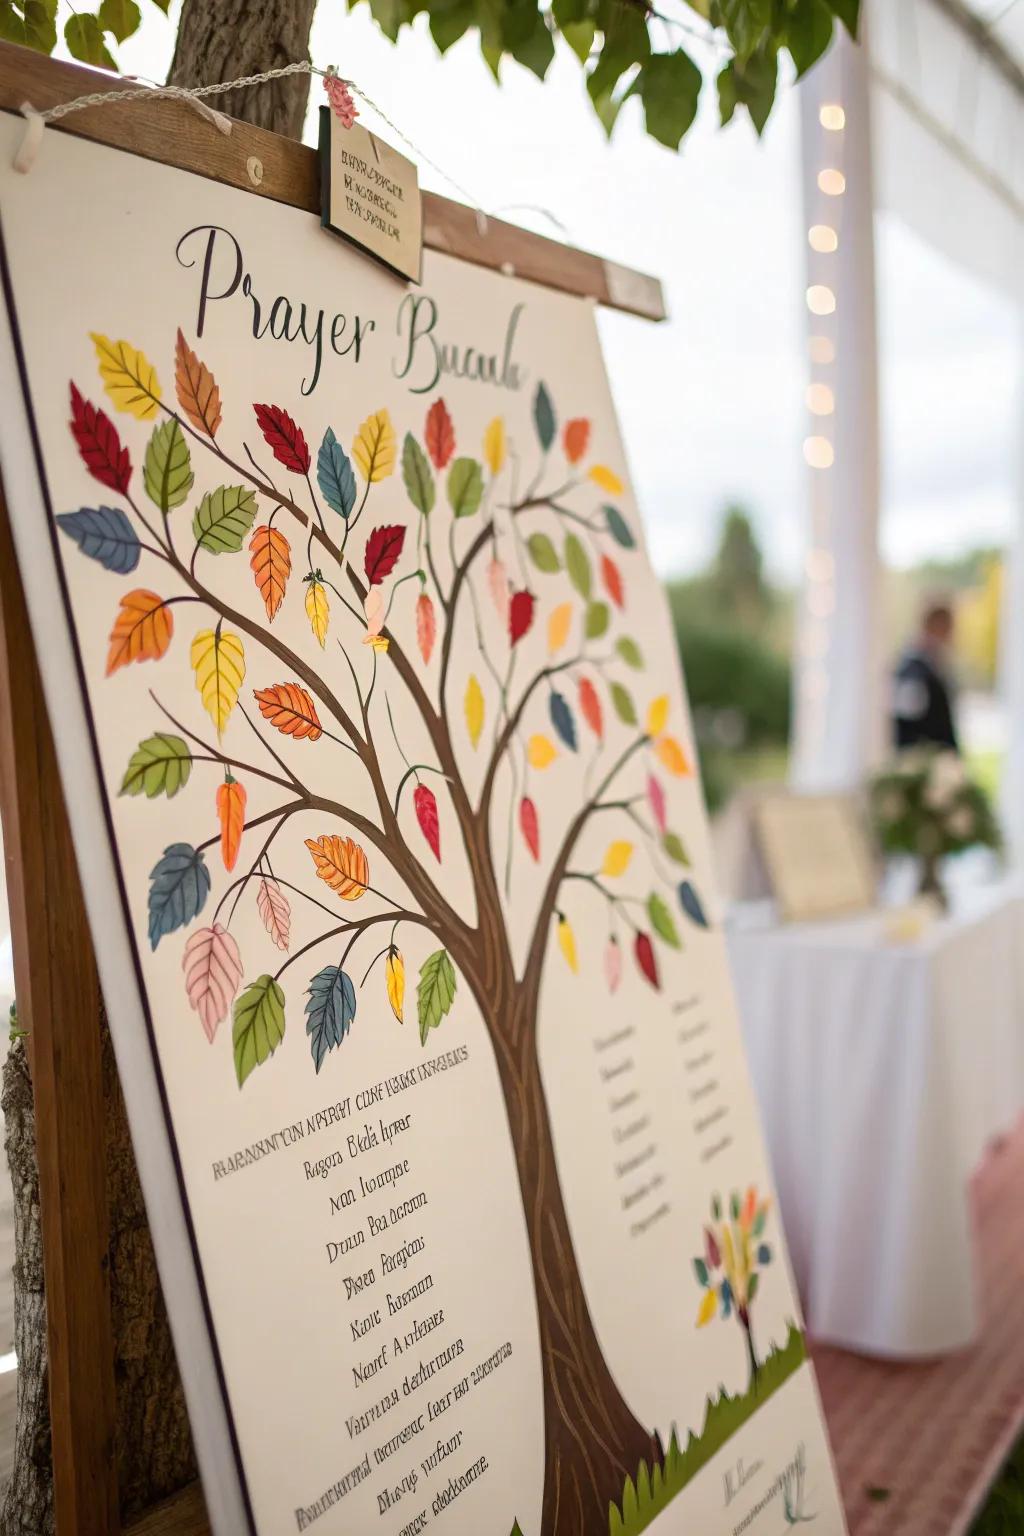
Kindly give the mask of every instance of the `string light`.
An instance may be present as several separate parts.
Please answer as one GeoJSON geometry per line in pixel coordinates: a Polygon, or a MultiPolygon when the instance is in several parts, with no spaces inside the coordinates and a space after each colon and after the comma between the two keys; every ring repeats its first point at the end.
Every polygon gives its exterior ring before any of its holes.
{"type": "Polygon", "coordinates": [[[836,352],[834,343],[829,337],[821,335],[814,335],[809,338],[809,350],[811,361],[818,365],[828,365],[835,361],[836,352]]]}
{"type": "Polygon", "coordinates": [[[838,246],[838,236],[836,230],[828,225],[813,225],[808,232],[808,241],[812,249],[821,254],[829,254],[835,252],[838,246]]]}
{"type": "Polygon", "coordinates": [[[834,451],[831,443],[825,436],[815,435],[805,439],[803,446],[804,458],[811,467],[817,469],[828,469],[832,467],[834,460],[834,451]]]}
{"type": "Polygon", "coordinates": [[[845,111],[839,104],[823,104],[819,111],[819,121],[826,130],[833,131],[841,131],[845,126],[845,111]]]}
{"type": "Polygon", "coordinates": [[[828,416],[834,413],[835,406],[834,393],[830,386],[822,382],[812,382],[807,389],[805,398],[808,409],[814,416],[828,416]]]}
{"type": "Polygon", "coordinates": [[[840,196],[845,192],[846,182],[845,177],[842,172],[834,168],[824,168],[819,173],[817,179],[817,185],[822,192],[829,196],[840,196]]]}
{"type": "Polygon", "coordinates": [[[810,285],[806,292],[806,300],[808,308],[812,313],[818,316],[824,316],[832,314],[836,307],[835,295],[832,289],[824,285],[810,285]]]}

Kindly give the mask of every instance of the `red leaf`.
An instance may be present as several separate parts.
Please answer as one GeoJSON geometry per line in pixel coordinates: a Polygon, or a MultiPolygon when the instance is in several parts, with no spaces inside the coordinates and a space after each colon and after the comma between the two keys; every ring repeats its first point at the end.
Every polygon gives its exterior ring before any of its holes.
{"type": "Polygon", "coordinates": [[[625,603],[624,585],[621,574],[615,562],[608,555],[602,555],[601,562],[601,573],[605,588],[610,598],[621,611],[624,607],[625,603]]]}
{"type": "Polygon", "coordinates": [[[710,1228],[705,1228],[705,1248],[707,1264],[710,1269],[716,1269],[721,1264],[721,1252],[716,1237],[710,1228]]]}
{"type": "Polygon", "coordinates": [[[589,443],[590,431],[590,423],[588,419],[582,418],[575,418],[566,422],[563,431],[563,444],[566,456],[571,464],[576,464],[585,455],[589,443]]]}
{"type": "Polygon", "coordinates": [[[116,429],[105,414],[83,398],[72,381],[70,391],[72,416],[70,426],[80,454],[89,472],[102,484],[123,494],[127,493],[131,472],[131,464],[128,449],[122,446],[116,429]]]}
{"type": "Polygon", "coordinates": [[[371,585],[380,584],[391,572],[402,552],[407,529],[402,525],[387,525],[375,528],[367,539],[364,556],[364,571],[371,585]]]}
{"type": "Polygon", "coordinates": [[[603,713],[599,697],[593,684],[586,676],[579,679],[578,692],[580,710],[589,727],[600,740],[603,736],[603,713]]]}
{"type": "Polygon", "coordinates": [[[511,644],[515,645],[529,630],[532,624],[535,610],[535,598],[528,590],[522,589],[514,592],[511,596],[509,610],[509,629],[511,644]]]}
{"type": "Polygon", "coordinates": [[[637,965],[645,978],[655,990],[659,990],[660,986],[657,964],[652,943],[648,935],[643,932],[637,932],[634,944],[634,953],[637,965]]]}
{"type": "Polygon", "coordinates": [[[429,409],[426,420],[425,437],[428,452],[436,469],[441,470],[447,465],[455,450],[455,439],[452,421],[443,399],[439,398],[429,409]]]}
{"type": "Polygon", "coordinates": [[[660,834],[664,835],[667,824],[667,808],[664,790],[657,778],[653,774],[648,776],[647,785],[647,795],[653,818],[660,834]]]}
{"type": "Polygon", "coordinates": [[[263,404],[254,404],[253,408],[260,428],[277,461],[290,471],[302,474],[308,473],[311,461],[309,448],[301,430],[287,413],[280,407],[263,404]]]}
{"type": "Polygon", "coordinates": [[[520,826],[523,837],[532,856],[537,863],[540,858],[540,839],[538,815],[533,801],[525,796],[521,801],[519,811],[520,826]]]}
{"type": "Polygon", "coordinates": [[[415,811],[420,828],[428,844],[435,856],[440,863],[440,841],[438,811],[436,799],[432,791],[426,785],[420,784],[416,787],[413,798],[415,811]]]}

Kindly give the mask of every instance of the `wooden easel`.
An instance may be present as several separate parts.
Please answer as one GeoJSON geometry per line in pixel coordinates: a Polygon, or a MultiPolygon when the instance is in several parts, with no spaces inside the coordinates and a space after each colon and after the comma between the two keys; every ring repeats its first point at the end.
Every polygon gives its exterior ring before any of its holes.
{"type": "MultiPolygon", "coordinates": [[[[5,504],[0,494],[0,794],[19,1019],[28,1032],[35,1100],[48,1327],[49,1386],[57,1536],[121,1536],[114,1441],[116,1405],[107,1258],[109,1220],[103,1162],[104,1112],[95,962],[5,504]]],[[[46,132],[65,131],[132,152],[313,213],[320,213],[320,181],[317,154],[298,143],[237,121],[229,137],[216,132],[180,101],[157,97],[152,102],[84,109],[46,132]],[[253,159],[259,163],[258,185],[249,171],[253,159]]],[[[422,194],[426,247],[532,280],[653,320],[666,316],[658,281],[493,218],[482,225],[472,209],[429,192],[422,194]]],[[[39,111],[92,91],[117,88],[110,77],[0,42],[0,109],[17,112],[27,99],[39,111]]],[[[196,1483],[134,1523],[127,1536],[210,1536],[201,1490],[196,1483]]]]}

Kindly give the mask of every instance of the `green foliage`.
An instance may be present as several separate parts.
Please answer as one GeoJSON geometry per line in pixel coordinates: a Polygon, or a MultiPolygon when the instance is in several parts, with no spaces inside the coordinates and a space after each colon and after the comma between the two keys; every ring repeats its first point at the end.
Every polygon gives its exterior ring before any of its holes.
{"type": "Polygon", "coordinates": [[[992,1489],[979,1517],[971,1528],[970,1536],[1017,1536],[1024,1528],[1024,1439],[1018,1444],[1005,1465],[999,1478],[992,1489]]]}
{"type": "Polygon", "coordinates": [[[759,1374],[756,1387],[736,1397],[721,1389],[717,1397],[707,1399],[704,1424],[699,1434],[690,1433],[682,1450],[674,1428],[663,1464],[648,1469],[646,1462],[641,1462],[636,1479],[627,1478],[620,1509],[612,1504],[609,1509],[609,1536],[639,1536],[726,1442],[805,1361],[806,1351],[802,1332],[791,1322],[785,1344],[770,1351],[759,1374]]]}
{"type": "Polygon", "coordinates": [[[1001,843],[998,825],[987,792],[970,777],[960,758],[954,752],[915,747],[898,755],[891,765],[872,779],[870,798],[872,815],[880,844],[886,853],[904,853],[933,860],[978,845],[998,849],[1001,843]]]}

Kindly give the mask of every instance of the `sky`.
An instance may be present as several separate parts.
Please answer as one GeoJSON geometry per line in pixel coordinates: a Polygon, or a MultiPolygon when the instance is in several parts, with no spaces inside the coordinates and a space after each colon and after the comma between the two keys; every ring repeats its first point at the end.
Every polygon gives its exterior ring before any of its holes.
{"type": "MultiPolygon", "coordinates": [[[[739,501],[753,515],[775,578],[796,581],[806,546],[805,385],[804,232],[800,194],[799,125],[795,89],[785,89],[760,143],[745,119],[720,130],[711,89],[705,90],[697,123],[676,155],[645,137],[638,103],[626,106],[610,144],[590,108],[577,60],[561,48],[544,84],[508,60],[498,87],[470,35],[439,58],[421,17],[395,47],[374,27],[365,4],[348,13],[342,0],[320,0],[312,35],[312,59],[322,67],[332,62],[380,106],[417,149],[453,178],[461,193],[420,160],[421,183],[599,253],[662,277],[670,318],[661,325],[602,311],[600,326],[634,479],[656,565],[664,576],[696,569],[713,550],[722,508],[739,501]]],[[[979,542],[1005,543],[1014,522],[1013,426],[1019,417],[1020,334],[1009,305],[920,241],[888,213],[876,217],[883,470],[882,549],[890,564],[950,556],[979,542]]],[[[163,80],[172,51],[177,0],[166,20],[149,0],[143,0],[144,27],[119,50],[122,71],[163,80]]],[[[363,123],[393,141],[396,135],[360,103],[363,123]]],[[[323,95],[314,81],[307,141],[316,139],[312,119],[323,95]]]]}

